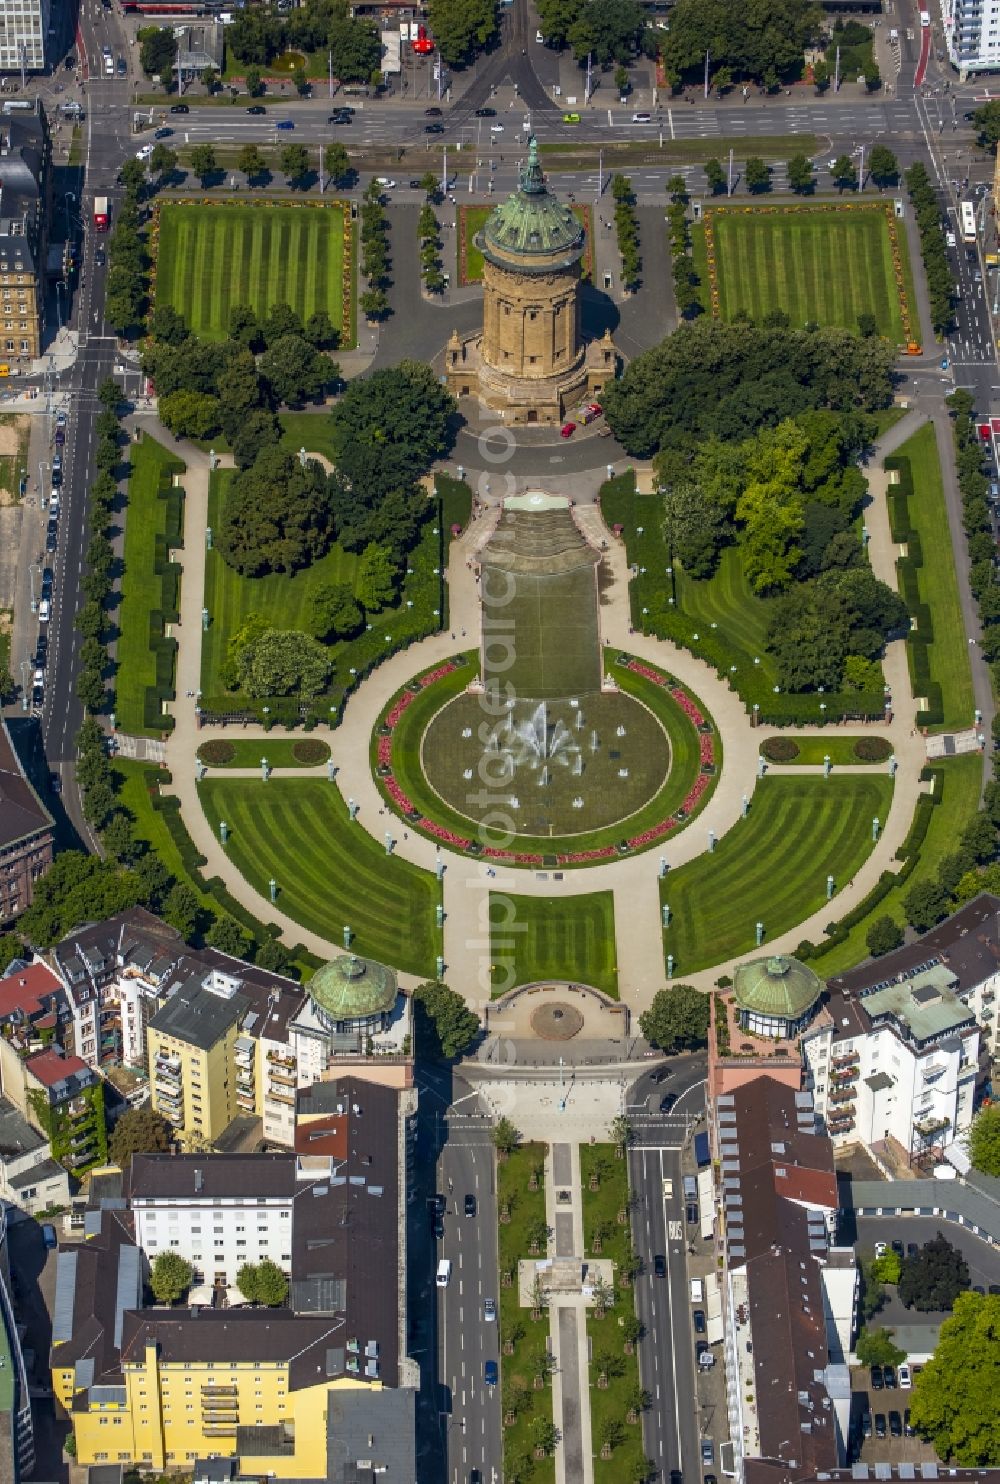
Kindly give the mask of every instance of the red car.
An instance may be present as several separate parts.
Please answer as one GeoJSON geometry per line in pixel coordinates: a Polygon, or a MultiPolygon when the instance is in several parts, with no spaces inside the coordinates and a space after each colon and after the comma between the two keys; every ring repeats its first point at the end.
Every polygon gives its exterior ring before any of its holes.
{"type": "Polygon", "coordinates": [[[603,407],[599,404],[595,402],[586,405],[588,405],[589,410],[593,413],[595,417],[599,417],[603,415],[603,407]]]}
{"type": "Polygon", "coordinates": [[[567,439],[572,436],[576,429],[576,424],[570,421],[564,424],[561,429],[561,437],[567,439]]]}

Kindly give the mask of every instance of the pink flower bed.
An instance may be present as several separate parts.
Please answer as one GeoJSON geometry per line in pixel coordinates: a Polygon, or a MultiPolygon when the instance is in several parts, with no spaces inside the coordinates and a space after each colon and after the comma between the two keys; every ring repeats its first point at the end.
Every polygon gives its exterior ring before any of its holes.
{"type": "Polygon", "coordinates": [[[523,852],[513,852],[493,847],[486,847],[482,853],[484,857],[493,860],[518,864],[535,865],[541,865],[543,861],[543,855],[523,852]]]}
{"type": "Polygon", "coordinates": [[[665,835],[672,829],[676,827],[675,819],[669,818],[660,822],[627,841],[628,846],[633,849],[640,848],[665,835]]]}
{"type": "Polygon", "coordinates": [[[391,737],[379,737],[378,742],[377,756],[379,766],[387,766],[391,765],[391,761],[392,741],[391,737]]]}
{"type": "Polygon", "coordinates": [[[558,855],[557,862],[561,865],[583,863],[589,861],[608,858],[616,856],[618,852],[614,844],[583,851],[579,851],[558,855]]]}
{"type": "Polygon", "coordinates": [[[469,839],[458,835],[445,827],[425,818],[420,825],[421,830],[446,843],[460,849],[468,849],[471,843],[469,839]]]}
{"type": "Polygon", "coordinates": [[[673,687],[670,692],[673,697],[696,726],[700,726],[704,724],[705,719],[697,706],[685,692],[678,687],[673,687]]]}
{"type": "Polygon", "coordinates": [[[684,801],[682,808],[687,812],[691,811],[707,788],[712,780],[711,775],[705,774],[700,774],[691,789],[684,801]]]}
{"type": "Polygon", "coordinates": [[[662,686],[666,685],[666,679],[663,674],[648,666],[636,660],[629,660],[627,668],[649,680],[655,684],[662,686]]]}
{"type": "Polygon", "coordinates": [[[385,718],[385,724],[391,729],[395,727],[403,713],[415,698],[415,693],[406,690],[395,703],[385,718]]]}
{"type": "Polygon", "coordinates": [[[714,760],[713,737],[709,734],[700,736],[700,745],[699,749],[700,759],[701,763],[712,763],[714,760]]]}
{"type": "Polygon", "coordinates": [[[419,678],[420,687],[424,688],[432,684],[455,670],[455,665],[449,661],[419,678]]]}
{"type": "Polygon", "coordinates": [[[405,813],[415,812],[412,803],[394,778],[390,777],[383,780],[387,792],[392,800],[401,811],[405,813]]]}

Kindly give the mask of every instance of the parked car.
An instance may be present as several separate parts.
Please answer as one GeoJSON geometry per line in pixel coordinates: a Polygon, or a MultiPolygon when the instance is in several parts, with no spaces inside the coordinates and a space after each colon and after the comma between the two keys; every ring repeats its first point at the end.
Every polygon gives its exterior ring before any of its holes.
{"type": "Polygon", "coordinates": [[[571,421],[566,423],[561,427],[560,436],[565,439],[571,438],[576,429],[576,424],[571,421]]]}
{"type": "Polygon", "coordinates": [[[703,1464],[711,1465],[714,1461],[714,1443],[712,1439],[707,1438],[703,1438],[701,1444],[701,1457],[703,1464]]]}
{"type": "Polygon", "coordinates": [[[908,1364],[902,1363],[898,1369],[898,1384],[900,1389],[906,1390],[911,1389],[912,1383],[911,1369],[908,1364]]]}
{"type": "Polygon", "coordinates": [[[475,110],[475,116],[481,118],[496,117],[496,110],[490,107],[483,107],[475,110]]]}
{"type": "Polygon", "coordinates": [[[170,114],[187,115],[190,111],[189,105],[182,103],[171,105],[170,114]]]}
{"type": "Polygon", "coordinates": [[[254,116],[261,116],[266,114],[267,110],[265,106],[257,104],[247,107],[247,114],[254,116]]]}
{"type": "Polygon", "coordinates": [[[430,1214],[430,1222],[432,1233],[435,1239],[440,1240],[444,1234],[444,1228],[443,1217],[436,1211],[432,1210],[430,1214]]]}
{"type": "Polygon", "coordinates": [[[39,606],[38,618],[40,622],[44,623],[48,622],[51,616],[51,601],[47,598],[43,598],[39,606]]]}
{"type": "Polygon", "coordinates": [[[484,1301],[484,1320],[487,1322],[496,1322],[496,1301],[492,1298],[486,1298],[484,1301]]]}
{"type": "Polygon", "coordinates": [[[438,1214],[443,1214],[447,1206],[447,1197],[442,1193],[438,1192],[428,1198],[428,1205],[432,1210],[438,1214]]]}
{"type": "Polygon", "coordinates": [[[690,1203],[686,1208],[686,1220],[688,1224],[693,1224],[697,1223],[699,1218],[698,1207],[690,1203]]]}
{"type": "Polygon", "coordinates": [[[917,1256],[919,1251],[918,1244],[914,1242],[911,1242],[906,1244],[906,1256],[908,1260],[917,1256]]]}
{"type": "Polygon", "coordinates": [[[49,511],[50,515],[57,516],[60,508],[60,498],[58,492],[52,491],[49,498],[49,511]]]}
{"type": "Polygon", "coordinates": [[[883,1241],[876,1241],[874,1248],[875,1258],[877,1259],[883,1256],[887,1250],[887,1244],[883,1241]]]}
{"type": "Polygon", "coordinates": [[[903,1415],[904,1433],[906,1437],[914,1437],[916,1434],[911,1422],[911,1415],[910,1408],[906,1408],[903,1415]]]}
{"type": "Polygon", "coordinates": [[[703,1309],[695,1309],[692,1316],[696,1334],[703,1335],[706,1331],[706,1318],[703,1309]]]}
{"type": "Polygon", "coordinates": [[[884,1414],[876,1413],[874,1418],[875,1426],[875,1433],[877,1438],[884,1439],[887,1435],[886,1419],[884,1414]]]}
{"type": "Polygon", "coordinates": [[[61,465],[57,467],[54,463],[51,473],[51,482],[54,487],[60,487],[63,481],[63,473],[61,465]]]}
{"type": "Polygon", "coordinates": [[[883,1372],[881,1366],[873,1364],[870,1368],[870,1386],[872,1390],[882,1390],[884,1386],[883,1372]]]}
{"type": "Polygon", "coordinates": [[[901,1415],[898,1410],[891,1410],[888,1415],[889,1429],[891,1436],[896,1437],[901,1437],[903,1431],[901,1415]]]}
{"type": "Polygon", "coordinates": [[[496,1387],[498,1380],[498,1366],[496,1361],[489,1360],[484,1362],[483,1372],[484,1376],[484,1381],[487,1387],[496,1387]]]}
{"type": "Polygon", "coordinates": [[[664,1255],[657,1253],[654,1257],[654,1273],[657,1278],[664,1278],[666,1275],[666,1265],[664,1255]]]}
{"type": "Polygon", "coordinates": [[[475,1194],[469,1193],[465,1195],[464,1204],[464,1213],[466,1217],[475,1217],[477,1213],[477,1202],[475,1194]]]}
{"type": "Polygon", "coordinates": [[[863,1438],[867,1439],[872,1436],[872,1414],[867,1408],[861,1415],[861,1429],[863,1438]]]}
{"type": "Polygon", "coordinates": [[[57,528],[55,522],[50,521],[46,534],[45,549],[47,553],[54,553],[57,548],[57,528]]]}
{"type": "Polygon", "coordinates": [[[893,1366],[889,1365],[882,1366],[884,1384],[886,1389],[895,1389],[897,1383],[895,1370],[893,1366]]]}
{"type": "Polygon", "coordinates": [[[40,685],[35,685],[32,690],[32,705],[35,707],[42,707],[44,700],[44,688],[40,685]]]}
{"type": "Polygon", "coordinates": [[[891,1249],[901,1260],[904,1255],[904,1246],[902,1241],[898,1239],[893,1239],[891,1242],[891,1249]]]}

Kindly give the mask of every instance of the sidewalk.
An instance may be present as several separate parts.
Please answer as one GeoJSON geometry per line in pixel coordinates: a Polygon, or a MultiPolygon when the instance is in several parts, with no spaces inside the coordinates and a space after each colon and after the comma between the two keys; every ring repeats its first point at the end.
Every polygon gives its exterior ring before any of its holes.
{"type": "MultiPolygon", "coordinates": [[[[555,1484],[593,1484],[593,1443],[591,1435],[588,1340],[586,1325],[587,1304],[583,1296],[566,1294],[549,1300],[550,1348],[555,1360],[552,1381],[553,1420],[561,1436],[555,1456],[555,1484]]],[[[578,1143],[553,1143],[545,1163],[546,1217],[551,1233],[549,1255],[582,1263],[584,1247],[579,1149],[578,1143]],[[570,1202],[557,1201],[556,1190],[570,1193],[570,1202]]]]}

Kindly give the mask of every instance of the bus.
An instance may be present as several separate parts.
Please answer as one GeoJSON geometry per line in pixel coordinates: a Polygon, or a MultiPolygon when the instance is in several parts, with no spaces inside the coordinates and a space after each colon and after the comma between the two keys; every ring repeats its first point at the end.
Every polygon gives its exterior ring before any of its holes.
{"type": "Polygon", "coordinates": [[[960,208],[961,235],[964,243],[975,243],[976,237],[975,209],[973,201],[962,201],[960,208]]]}

